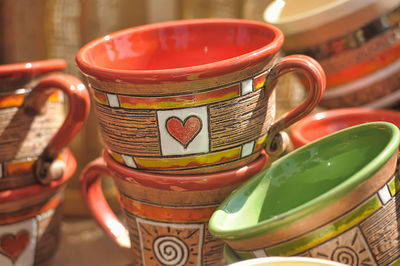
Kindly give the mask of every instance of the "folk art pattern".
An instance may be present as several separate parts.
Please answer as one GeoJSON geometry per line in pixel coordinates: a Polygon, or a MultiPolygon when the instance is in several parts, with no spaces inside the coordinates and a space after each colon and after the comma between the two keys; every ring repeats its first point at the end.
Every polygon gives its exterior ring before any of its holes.
{"type": "Polygon", "coordinates": [[[50,96],[44,113],[34,117],[26,115],[19,110],[22,105],[25,97],[30,93],[31,89],[21,89],[6,93],[0,94],[0,114],[2,118],[0,121],[0,135],[2,140],[0,143],[0,190],[37,183],[32,173],[33,166],[37,157],[41,154],[50,140],[61,125],[65,115],[64,111],[63,94],[57,90],[50,96]]]}
{"type": "Polygon", "coordinates": [[[350,211],[344,216],[339,218],[331,223],[322,226],[318,229],[310,234],[306,234],[297,238],[281,243],[275,246],[250,252],[246,251],[235,250],[235,252],[240,258],[245,259],[257,257],[274,256],[301,256],[321,258],[336,261],[350,265],[363,265],[367,266],[378,265],[391,265],[400,262],[400,250],[396,244],[399,240],[398,226],[400,221],[396,214],[399,207],[399,198],[400,178],[397,173],[388,184],[381,188],[373,195],[356,208],[350,211]],[[377,240],[382,240],[382,237],[387,245],[379,244],[377,240]]]}
{"type": "Polygon", "coordinates": [[[60,204],[62,200],[60,196],[56,196],[47,203],[39,210],[31,210],[12,215],[8,214],[0,214],[0,265],[9,266],[43,265],[47,264],[53,255],[58,245],[59,237],[59,225],[61,218],[61,209],[60,204]]]}
{"type": "Polygon", "coordinates": [[[92,94],[95,100],[97,113],[106,146],[115,160],[129,167],[156,171],[160,170],[164,171],[202,168],[212,165],[237,162],[243,158],[256,154],[261,151],[267,137],[268,126],[274,117],[274,98],[268,99],[263,88],[265,80],[266,72],[252,79],[248,79],[234,84],[195,93],[178,95],[157,97],[131,96],[104,92],[92,86],[92,94]],[[122,127],[131,129],[128,135],[121,135],[118,129],[122,127]]]}

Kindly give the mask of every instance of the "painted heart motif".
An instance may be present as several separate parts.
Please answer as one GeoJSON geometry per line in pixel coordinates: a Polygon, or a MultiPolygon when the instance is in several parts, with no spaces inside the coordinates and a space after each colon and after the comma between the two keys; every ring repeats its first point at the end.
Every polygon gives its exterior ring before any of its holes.
{"type": "Polygon", "coordinates": [[[202,125],[201,119],[196,116],[192,115],[187,117],[184,121],[177,117],[171,117],[166,120],[166,128],[169,134],[186,148],[190,143],[199,133],[201,131],[202,125]]]}
{"type": "Polygon", "coordinates": [[[29,232],[25,230],[21,230],[21,231],[16,234],[17,235],[11,234],[5,234],[0,237],[0,245],[1,253],[5,254],[8,257],[14,262],[29,244],[29,232]]]}

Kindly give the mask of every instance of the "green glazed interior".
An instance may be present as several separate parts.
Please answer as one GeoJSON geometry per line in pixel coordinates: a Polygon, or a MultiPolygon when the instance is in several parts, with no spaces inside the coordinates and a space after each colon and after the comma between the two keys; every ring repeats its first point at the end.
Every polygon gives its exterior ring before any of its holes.
{"type": "Polygon", "coordinates": [[[228,197],[213,214],[209,223],[209,230],[216,237],[229,240],[235,240],[246,239],[276,230],[305,217],[340,199],[370,177],[384,165],[397,149],[399,145],[399,130],[395,125],[385,122],[373,122],[359,125],[342,130],[327,136],[302,147],[290,153],[276,161],[241,186],[228,197]]]}

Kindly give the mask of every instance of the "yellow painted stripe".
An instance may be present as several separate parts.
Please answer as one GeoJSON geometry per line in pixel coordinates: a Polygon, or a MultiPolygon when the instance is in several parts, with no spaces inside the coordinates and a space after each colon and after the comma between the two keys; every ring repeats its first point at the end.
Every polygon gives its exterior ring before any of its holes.
{"type": "Polygon", "coordinates": [[[377,195],[374,196],[355,209],[345,216],[342,217],[337,220],[322,227],[305,236],[296,239],[292,241],[288,242],[266,249],[267,254],[270,256],[289,256],[297,254],[305,251],[312,248],[321,243],[333,238],[338,235],[356,225],[369,216],[377,210],[382,206],[380,201],[377,195]]]}
{"type": "Polygon", "coordinates": [[[138,167],[138,168],[155,169],[175,169],[184,168],[186,169],[192,167],[192,168],[210,165],[215,163],[222,162],[232,161],[240,158],[241,146],[233,149],[214,153],[202,155],[198,155],[185,157],[171,158],[143,158],[135,157],[135,161],[138,167]]]}

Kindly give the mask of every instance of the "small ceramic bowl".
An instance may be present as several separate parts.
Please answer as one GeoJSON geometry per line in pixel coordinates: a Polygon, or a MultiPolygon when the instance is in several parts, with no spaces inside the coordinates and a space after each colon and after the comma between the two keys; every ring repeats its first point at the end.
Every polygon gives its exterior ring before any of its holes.
{"type": "Polygon", "coordinates": [[[368,122],[380,121],[384,121],[392,123],[399,127],[400,127],[400,112],[392,110],[361,108],[341,108],[312,114],[302,119],[292,126],[290,134],[292,142],[295,148],[298,148],[322,137],[348,127],[368,122]]]}

